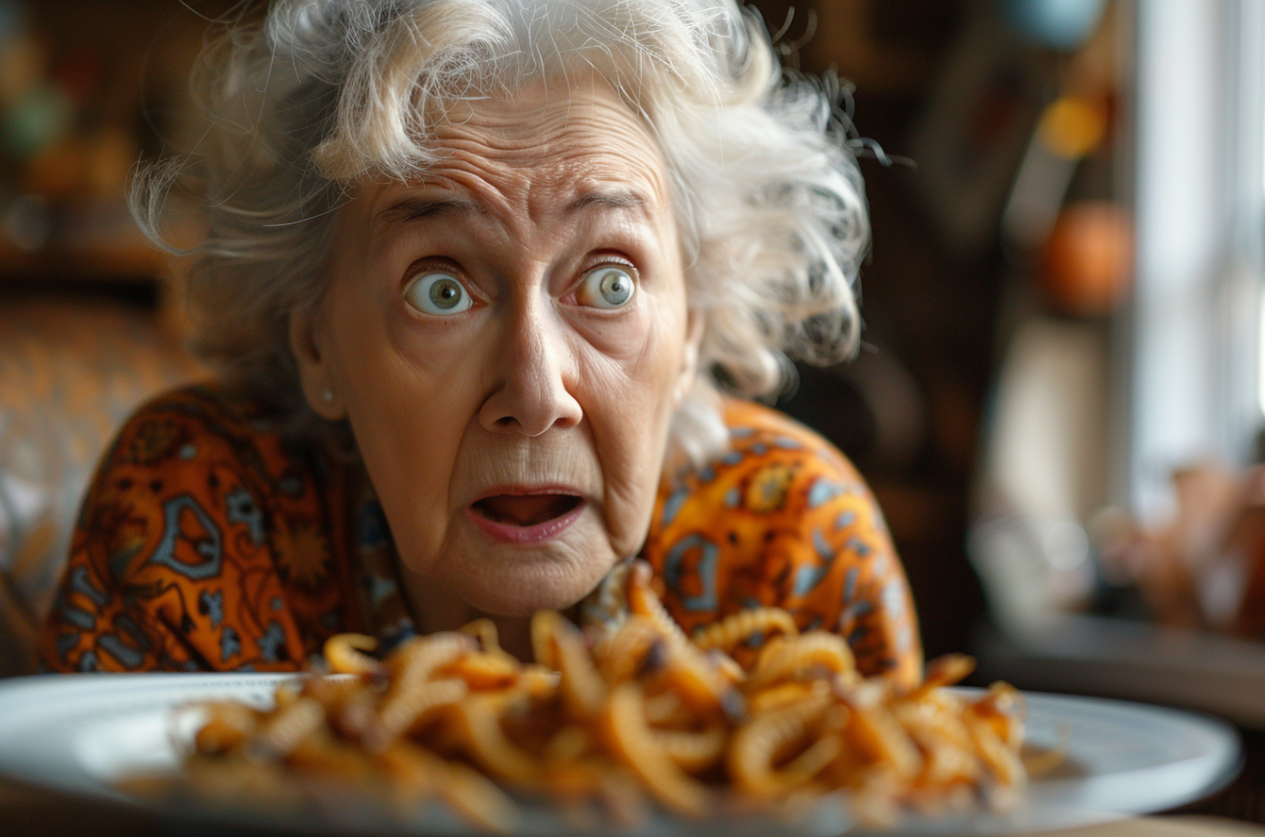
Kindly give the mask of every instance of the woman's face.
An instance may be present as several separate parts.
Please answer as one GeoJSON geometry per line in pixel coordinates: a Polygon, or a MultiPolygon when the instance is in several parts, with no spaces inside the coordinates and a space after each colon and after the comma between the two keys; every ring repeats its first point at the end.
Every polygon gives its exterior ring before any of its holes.
{"type": "Polygon", "coordinates": [[[586,595],[618,559],[636,553],[645,537],[664,457],[671,416],[692,384],[699,330],[687,312],[684,278],[665,166],[656,142],[608,87],[595,81],[582,86],[538,85],[511,99],[478,100],[450,113],[433,142],[441,160],[415,183],[367,183],[339,213],[328,292],[315,316],[295,316],[291,334],[309,404],[326,418],[348,418],[405,567],[430,590],[490,614],[523,615],[541,607],[563,608],[586,595]]]}

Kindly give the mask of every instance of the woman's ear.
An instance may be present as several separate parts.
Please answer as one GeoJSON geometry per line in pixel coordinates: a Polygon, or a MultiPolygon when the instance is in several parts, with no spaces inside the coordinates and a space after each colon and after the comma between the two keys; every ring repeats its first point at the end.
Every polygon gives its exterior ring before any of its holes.
{"type": "Polygon", "coordinates": [[[321,337],[319,312],[309,308],[300,307],[291,312],[289,324],[289,335],[290,347],[295,359],[304,396],[309,406],[320,416],[331,421],[343,418],[346,414],[344,402],[334,382],[329,357],[325,351],[321,337]]]}
{"type": "Polygon", "coordinates": [[[692,390],[697,373],[704,318],[700,312],[691,309],[687,313],[686,338],[683,348],[681,365],[673,391],[673,409],[678,409],[692,390]]]}

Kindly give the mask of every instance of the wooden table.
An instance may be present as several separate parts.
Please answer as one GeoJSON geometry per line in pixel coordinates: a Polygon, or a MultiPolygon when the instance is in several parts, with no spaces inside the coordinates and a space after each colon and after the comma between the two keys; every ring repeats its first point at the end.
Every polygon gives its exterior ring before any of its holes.
{"type": "MultiPolygon", "coordinates": [[[[0,835],[7,837],[137,837],[177,837],[185,832],[177,826],[163,823],[141,813],[118,807],[78,801],[68,804],[64,798],[18,786],[0,779],[0,835]]],[[[1124,819],[1116,822],[1067,831],[1044,832],[1042,837],[1265,837],[1265,827],[1228,819],[1190,816],[1159,816],[1124,819]]],[[[198,830],[199,837],[209,832],[198,830]]]]}
{"type": "Polygon", "coordinates": [[[1043,837],[1260,837],[1265,834],[1265,827],[1234,820],[1206,817],[1175,816],[1171,817],[1146,817],[1129,819],[1114,823],[1070,831],[1048,832],[1043,837]]]}

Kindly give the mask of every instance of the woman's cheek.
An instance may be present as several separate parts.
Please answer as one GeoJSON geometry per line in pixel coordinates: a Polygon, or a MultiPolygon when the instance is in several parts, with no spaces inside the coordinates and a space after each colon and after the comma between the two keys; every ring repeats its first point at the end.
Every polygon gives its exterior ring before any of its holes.
{"type": "Polygon", "coordinates": [[[658,470],[653,468],[653,473],[624,474],[624,479],[610,479],[607,485],[606,512],[606,524],[613,550],[621,557],[633,554],[639,550],[648,531],[658,484],[658,470]]]}
{"type": "Polygon", "coordinates": [[[621,310],[616,312],[591,310],[580,306],[574,306],[570,313],[573,329],[592,349],[607,357],[623,361],[641,354],[654,326],[654,318],[657,307],[652,300],[642,300],[640,293],[634,300],[632,310],[621,310]]]}
{"type": "Polygon", "coordinates": [[[421,314],[412,312],[407,302],[401,299],[392,301],[386,314],[386,330],[390,344],[397,355],[411,365],[423,368],[433,368],[439,372],[454,357],[459,355],[461,345],[468,340],[466,323],[426,322],[421,314]]]}
{"type": "Polygon", "coordinates": [[[361,404],[352,426],[363,449],[376,490],[398,537],[402,560],[414,571],[426,572],[440,548],[449,523],[449,489],[457,452],[477,406],[479,348],[469,323],[420,323],[408,311],[391,311],[375,350],[361,354],[362,366],[352,372],[370,385],[372,403],[361,404]]]}
{"type": "Polygon", "coordinates": [[[590,381],[603,377],[602,395],[591,399],[588,411],[596,449],[604,475],[604,518],[613,549],[621,556],[637,552],[647,532],[660,480],[671,414],[664,364],[640,363],[633,371],[615,363],[616,372],[606,376],[591,376],[590,381]]]}
{"type": "Polygon", "coordinates": [[[375,432],[380,436],[375,447],[375,461],[366,463],[396,539],[401,560],[413,571],[427,574],[444,541],[450,522],[450,490],[455,458],[467,420],[461,417],[456,398],[427,398],[421,389],[411,389],[377,414],[375,432]]]}

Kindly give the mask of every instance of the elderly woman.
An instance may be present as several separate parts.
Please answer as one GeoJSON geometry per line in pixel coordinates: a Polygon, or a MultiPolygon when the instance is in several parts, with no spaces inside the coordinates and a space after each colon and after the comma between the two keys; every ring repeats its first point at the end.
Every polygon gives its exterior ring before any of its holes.
{"type": "Polygon", "coordinates": [[[221,369],[220,382],[164,395],[138,411],[106,454],[84,504],[64,582],[40,640],[47,670],[283,670],[301,667],[333,632],[367,631],[389,648],[413,633],[453,629],[481,615],[493,618],[507,647],[526,653],[528,616],[539,607],[564,610],[580,621],[618,619],[618,583],[634,556],[651,564],[671,614],[687,632],[743,607],[781,605],[803,625],[844,634],[863,672],[916,682],[922,660],[908,587],[873,499],[846,459],[817,435],[749,399],[777,394],[793,371],[786,355],[830,363],[852,352],[859,328],[851,289],[868,232],[860,180],[827,88],[780,74],[768,38],[728,0],[276,0],[264,19],[238,23],[205,56],[197,78],[212,123],[191,156],[140,170],[132,199],[142,225],[158,242],[169,190],[189,189],[203,201],[208,234],[191,256],[188,296],[200,350],[221,369]]]}

